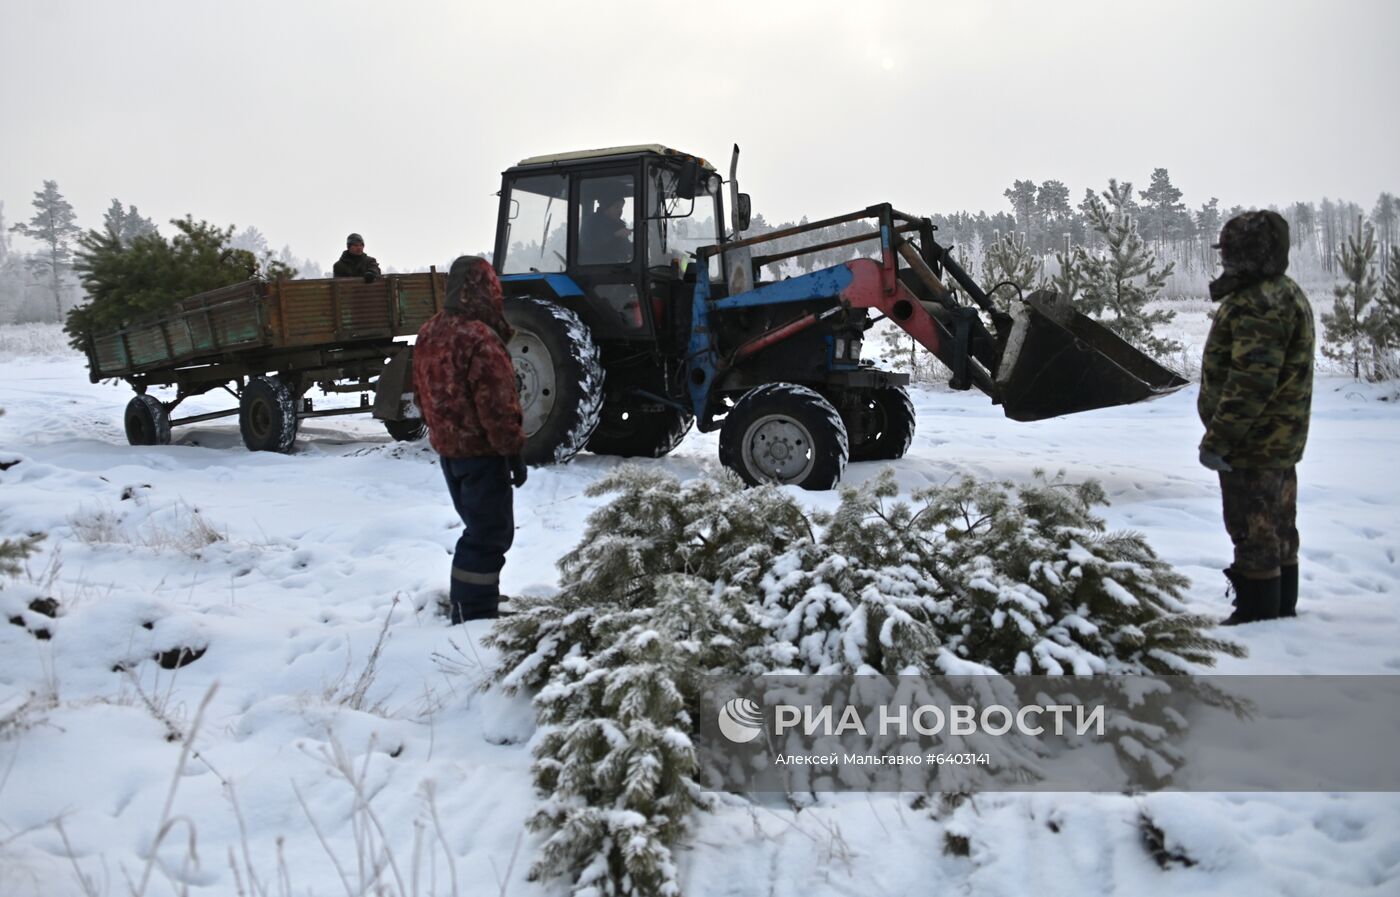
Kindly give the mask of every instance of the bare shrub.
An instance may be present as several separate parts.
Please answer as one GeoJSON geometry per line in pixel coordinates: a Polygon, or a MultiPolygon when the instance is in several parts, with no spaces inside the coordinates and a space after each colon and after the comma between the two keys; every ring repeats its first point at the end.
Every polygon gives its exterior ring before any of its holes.
{"type": "Polygon", "coordinates": [[[87,545],[117,544],[143,547],[156,551],[172,550],[197,559],[208,546],[227,539],[226,535],[209,523],[197,509],[179,500],[164,513],[154,514],[139,524],[128,525],[125,515],[108,507],[84,507],[69,518],[69,524],[78,539],[87,545]]]}
{"type": "Polygon", "coordinates": [[[379,632],[378,636],[359,674],[354,681],[347,684],[349,669],[348,662],[346,671],[326,689],[324,697],[327,701],[339,704],[353,710],[386,717],[387,713],[384,701],[368,702],[368,694],[378,674],[378,664],[389,634],[389,629],[393,614],[401,600],[401,594],[395,594],[379,632]]]}

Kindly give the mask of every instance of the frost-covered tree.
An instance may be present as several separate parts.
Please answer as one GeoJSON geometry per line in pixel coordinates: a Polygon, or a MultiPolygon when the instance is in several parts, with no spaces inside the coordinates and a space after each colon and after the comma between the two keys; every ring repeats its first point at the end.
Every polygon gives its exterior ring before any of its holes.
{"type": "Polygon", "coordinates": [[[1160,295],[1173,268],[1171,262],[1162,265],[1139,233],[1132,215],[1132,184],[1110,179],[1108,188],[1100,195],[1088,193],[1083,204],[1091,228],[1102,240],[1105,247],[1102,253],[1086,251],[1079,246],[1062,262],[1073,271],[1065,278],[1074,282],[1078,295],[1070,294],[1089,315],[1102,318],[1104,324],[1130,342],[1147,351],[1160,355],[1180,350],[1180,343],[1156,336],[1154,330],[1174,319],[1176,312],[1165,309],[1148,310],[1147,305],[1160,295]]]}
{"type": "Polygon", "coordinates": [[[47,279],[54,300],[57,317],[61,320],[63,315],[62,296],[63,277],[71,268],[71,243],[81,232],[71,205],[59,191],[56,181],[44,180],[42,190],[35,192],[32,202],[35,212],[29,221],[16,223],[11,230],[39,241],[45,248],[30,258],[28,263],[31,270],[47,279]]]}
{"type": "Polygon", "coordinates": [[[1334,288],[1335,300],[1332,311],[1320,316],[1324,327],[1323,353],[1333,360],[1350,362],[1353,377],[1359,379],[1362,361],[1368,355],[1374,354],[1381,317],[1373,314],[1375,301],[1379,293],[1379,284],[1373,264],[1377,250],[1373,228],[1366,224],[1343,243],[1338,252],[1338,264],[1346,280],[1334,288]]]}
{"type": "Polygon", "coordinates": [[[1292,203],[1285,217],[1289,220],[1292,245],[1299,249],[1311,245],[1316,224],[1316,212],[1311,202],[1300,202],[1292,203]]]}
{"type": "Polygon", "coordinates": [[[1376,319],[1373,329],[1382,359],[1378,372],[1387,379],[1400,378],[1400,358],[1396,357],[1400,349],[1400,246],[1392,246],[1376,310],[1372,313],[1376,319]]]}
{"type": "Polygon", "coordinates": [[[1157,236],[1159,251],[1164,247],[1170,235],[1178,227],[1181,218],[1185,213],[1185,206],[1180,201],[1183,191],[1172,185],[1167,168],[1155,168],[1152,174],[1150,183],[1147,189],[1139,192],[1139,197],[1146,202],[1144,210],[1148,232],[1157,236]]]}
{"type": "Polygon", "coordinates": [[[4,203],[0,199],[0,267],[3,267],[9,260],[11,251],[9,233],[5,226],[4,203]]]}
{"type": "Polygon", "coordinates": [[[133,205],[124,206],[119,200],[114,198],[104,214],[103,228],[123,246],[129,246],[136,238],[156,233],[157,228],[152,220],[139,214],[137,208],[133,205]]]}
{"type": "Polygon", "coordinates": [[[1043,262],[1030,247],[1025,237],[1009,233],[998,236],[984,251],[982,259],[982,272],[984,288],[1002,310],[1009,310],[1013,300],[1031,292],[1042,278],[1044,267],[1043,262]]]}
{"type": "Polygon", "coordinates": [[[231,248],[251,252],[255,257],[262,258],[269,254],[271,250],[266,238],[259,229],[253,226],[248,226],[232,235],[227,242],[231,248]]]}
{"type": "Polygon", "coordinates": [[[1018,180],[1013,181],[1013,186],[1005,190],[1003,194],[1011,204],[1015,214],[1017,227],[1032,241],[1037,238],[1039,230],[1036,225],[1037,211],[1037,187],[1033,180],[1018,180]]]}
{"type": "Polygon", "coordinates": [[[9,233],[5,225],[3,201],[0,201],[0,323],[7,323],[13,320],[16,311],[20,303],[23,291],[18,260],[11,251],[9,233]]]}
{"type": "Polygon", "coordinates": [[[1036,199],[1038,212],[1045,224],[1062,223],[1072,215],[1073,211],[1069,201],[1069,189],[1061,180],[1045,180],[1038,189],[1036,199]]]}
{"type": "Polygon", "coordinates": [[[1202,266],[1209,271],[1214,265],[1214,252],[1210,247],[1216,240],[1222,227],[1222,222],[1218,198],[1212,197],[1208,203],[1204,203],[1194,214],[1194,222],[1197,232],[1200,236],[1201,256],[1202,266]]]}
{"type": "Polygon", "coordinates": [[[1372,212],[1372,220],[1376,229],[1379,243],[1381,274],[1382,278],[1386,277],[1389,271],[1390,250],[1395,244],[1395,236],[1397,221],[1400,217],[1400,204],[1393,195],[1382,191],[1372,212]]]}

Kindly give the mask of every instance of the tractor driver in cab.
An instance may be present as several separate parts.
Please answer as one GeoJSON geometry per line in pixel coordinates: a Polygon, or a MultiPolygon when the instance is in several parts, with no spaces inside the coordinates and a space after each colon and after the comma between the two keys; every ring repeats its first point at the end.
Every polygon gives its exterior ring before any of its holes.
{"type": "Polygon", "coordinates": [[[582,216],[579,233],[579,261],[583,264],[620,264],[630,262],[633,256],[632,234],[623,218],[624,208],[629,195],[627,190],[620,185],[610,185],[597,193],[593,200],[588,201],[589,208],[582,216]],[[598,205],[596,210],[590,209],[594,199],[598,205]]]}

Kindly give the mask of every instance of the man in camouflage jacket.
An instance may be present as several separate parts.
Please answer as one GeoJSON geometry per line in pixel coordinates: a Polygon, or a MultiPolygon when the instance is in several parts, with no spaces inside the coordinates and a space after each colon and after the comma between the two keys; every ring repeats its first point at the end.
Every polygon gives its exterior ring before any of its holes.
{"type": "Polygon", "coordinates": [[[1287,221],[1273,211],[1244,213],[1226,222],[1215,248],[1220,248],[1224,273],[1210,284],[1211,297],[1220,303],[1204,349],[1198,411],[1206,430],[1198,451],[1201,464],[1219,473],[1225,525],[1234,546],[1234,562],[1225,572],[1236,591],[1235,608],[1226,625],[1297,615],[1299,538],[1296,522],[1297,483],[1295,469],[1303,454],[1309,425],[1314,357],[1314,319],[1311,307],[1301,288],[1286,275],[1289,238],[1287,221]]]}
{"type": "Polygon", "coordinates": [[[415,398],[428,427],[431,445],[437,451],[453,503],[465,526],[457,544],[452,565],[450,592],[453,623],[498,616],[499,576],[514,535],[512,486],[524,485],[528,473],[520,454],[526,442],[514,371],[506,346],[513,333],[504,316],[501,286],[490,263],[480,257],[459,257],[450,269],[443,310],[426,322],[418,333],[413,359],[415,398]]]}

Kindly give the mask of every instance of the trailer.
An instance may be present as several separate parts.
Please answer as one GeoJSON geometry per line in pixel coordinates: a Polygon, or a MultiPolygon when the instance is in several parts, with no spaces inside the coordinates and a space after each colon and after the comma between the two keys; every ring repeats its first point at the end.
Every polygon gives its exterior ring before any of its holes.
{"type": "Polygon", "coordinates": [[[118,329],[92,335],[85,345],[91,381],[124,380],[137,392],[125,410],[126,437],[133,446],[169,444],[173,427],[237,415],[244,444],[251,450],[287,452],[292,448],[301,419],[367,413],[382,421],[394,440],[420,439],[426,429],[411,397],[411,347],[400,338],[412,336],[444,305],[445,277],[434,269],[426,273],[389,275],[368,283],[358,278],[248,281],[199,294],[118,329]],[[227,391],[238,403],[233,409],[176,417],[176,411],[185,399],[218,390],[227,391]],[[358,407],[317,409],[306,394],[314,385],[326,393],[360,393],[358,407]],[[165,402],[148,393],[153,386],[175,387],[175,398],[165,402]]]}

